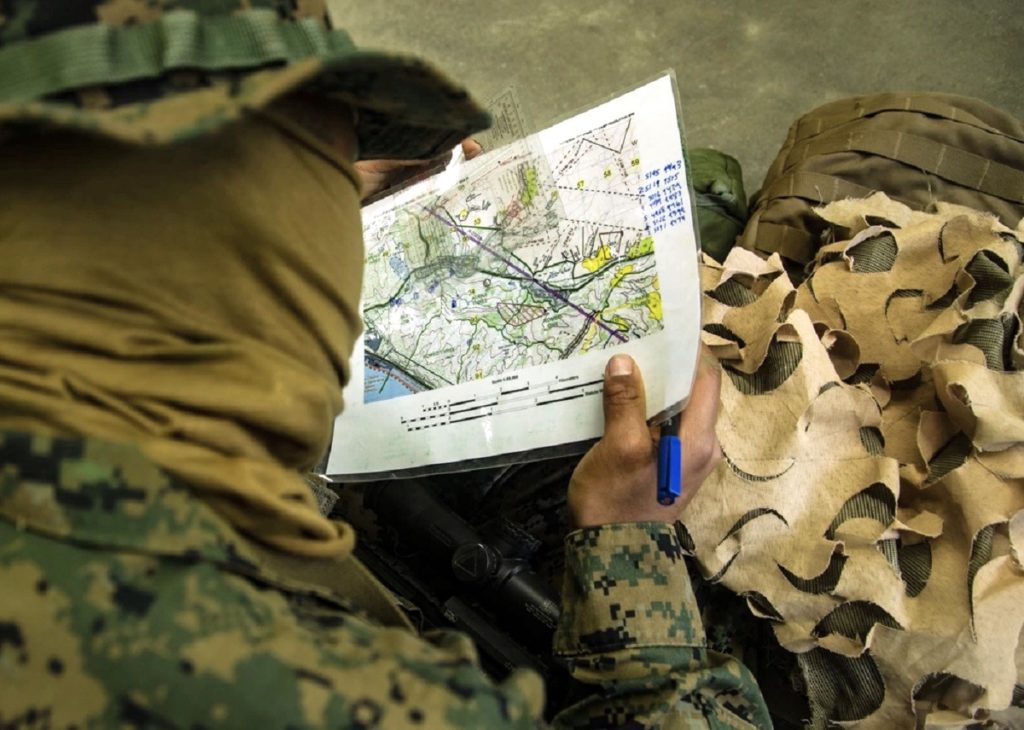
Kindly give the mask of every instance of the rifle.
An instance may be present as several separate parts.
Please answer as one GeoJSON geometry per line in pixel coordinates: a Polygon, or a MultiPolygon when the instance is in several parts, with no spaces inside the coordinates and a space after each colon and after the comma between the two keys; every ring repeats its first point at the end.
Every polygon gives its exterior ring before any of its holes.
{"type": "Polygon", "coordinates": [[[508,521],[487,541],[421,483],[410,480],[379,483],[366,488],[363,504],[374,513],[389,538],[376,543],[360,540],[355,554],[389,589],[418,608],[423,628],[455,628],[469,635],[477,646],[484,670],[498,681],[517,668],[527,667],[539,673],[545,680],[548,698],[559,698],[568,685],[568,674],[552,655],[552,642],[559,615],[559,604],[556,596],[528,562],[539,543],[519,527],[508,521]]]}

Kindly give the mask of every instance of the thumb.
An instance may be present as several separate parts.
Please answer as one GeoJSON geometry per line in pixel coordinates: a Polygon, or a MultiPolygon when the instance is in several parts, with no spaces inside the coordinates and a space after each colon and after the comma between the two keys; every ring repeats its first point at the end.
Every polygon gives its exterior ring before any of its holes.
{"type": "Polygon", "coordinates": [[[649,431],[646,422],[646,401],[643,380],[635,361],[627,355],[619,354],[610,359],[605,370],[603,397],[605,428],[604,437],[615,447],[629,448],[639,440],[649,440],[649,431]]]}

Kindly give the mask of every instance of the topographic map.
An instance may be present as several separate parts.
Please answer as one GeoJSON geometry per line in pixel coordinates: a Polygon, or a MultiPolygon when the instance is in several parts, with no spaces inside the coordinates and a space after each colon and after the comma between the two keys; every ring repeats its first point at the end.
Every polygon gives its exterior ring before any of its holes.
{"type": "Polygon", "coordinates": [[[366,263],[364,284],[365,356],[364,402],[368,403],[485,378],[641,338],[662,329],[662,306],[654,254],[654,239],[641,203],[643,177],[633,114],[629,114],[565,140],[546,155],[528,140],[493,152],[465,165],[465,176],[441,195],[435,192],[391,206],[385,200],[367,209],[365,220],[366,263]]]}
{"type": "Polygon", "coordinates": [[[646,417],[658,423],[685,404],[697,364],[701,331],[701,297],[698,252],[675,79],[670,71],[530,135],[513,90],[502,91],[491,108],[496,121],[485,140],[491,151],[467,161],[458,149],[444,167],[363,207],[365,262],[361,305],[365,331],[355,345],[342,413],[336,421],[325,473],[342,482],[454,472],[578,452],[603,433],[604,370],[612,354],[629,353],[644,375],[646,417]]]}

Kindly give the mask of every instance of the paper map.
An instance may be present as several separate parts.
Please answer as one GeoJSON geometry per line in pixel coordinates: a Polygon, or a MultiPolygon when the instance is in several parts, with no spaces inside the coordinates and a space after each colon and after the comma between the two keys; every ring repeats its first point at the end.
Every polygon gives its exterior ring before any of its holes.
{"type": "Polygon", "coordinates": [[[329,473],[351,475],[414,470],[585,440],[600,435],[600,396],[603,364],[614,351],[625,350],[639,360],[647,382],[650,415],[681,401],[689,390],[699,329],[699,287],[696,280],[696,254],[672,78],[665,77],[540,133],[469,161],[457,160],[445,172],[364,208],[365,267],[362,310],[366,329],[353,357],[353,377],[346,390],[346,411],[336,424],[329,473]],[[673,362],[671,383],[664,375],[668,362],[673,362]],[[665,274],[673,285],[665,292],[665,274]]]}

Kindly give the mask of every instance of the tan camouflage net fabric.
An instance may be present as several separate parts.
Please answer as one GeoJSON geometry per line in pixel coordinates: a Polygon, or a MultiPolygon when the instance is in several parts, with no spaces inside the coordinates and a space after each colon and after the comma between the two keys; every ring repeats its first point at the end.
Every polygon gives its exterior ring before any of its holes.
{"type": "Polygon", "coordinates": [[[766,260],[737,248],[722,265],[706,258],[702,273],[706,341],[725,366],[719,435],[726,458],[692,502],[685,517],[703,570],[745,598],[754,615],[770,621],[782,646],[798,655],[816,725],[832,720],[870,727],[956,726],[988,717],[1016,727],[1023,717],[1010,705],[1019,679],[1016,653],[1024,617],[1024,351],[1021,324],[1024,295],[1024,225],[1013,232],[988,215],[942,203],[934,214],[919,213],[876,193],[871,198],[836,202],[819,211],[846,240],[821,248],[805,282],[794,289],[777,254],[766,260]]]}

